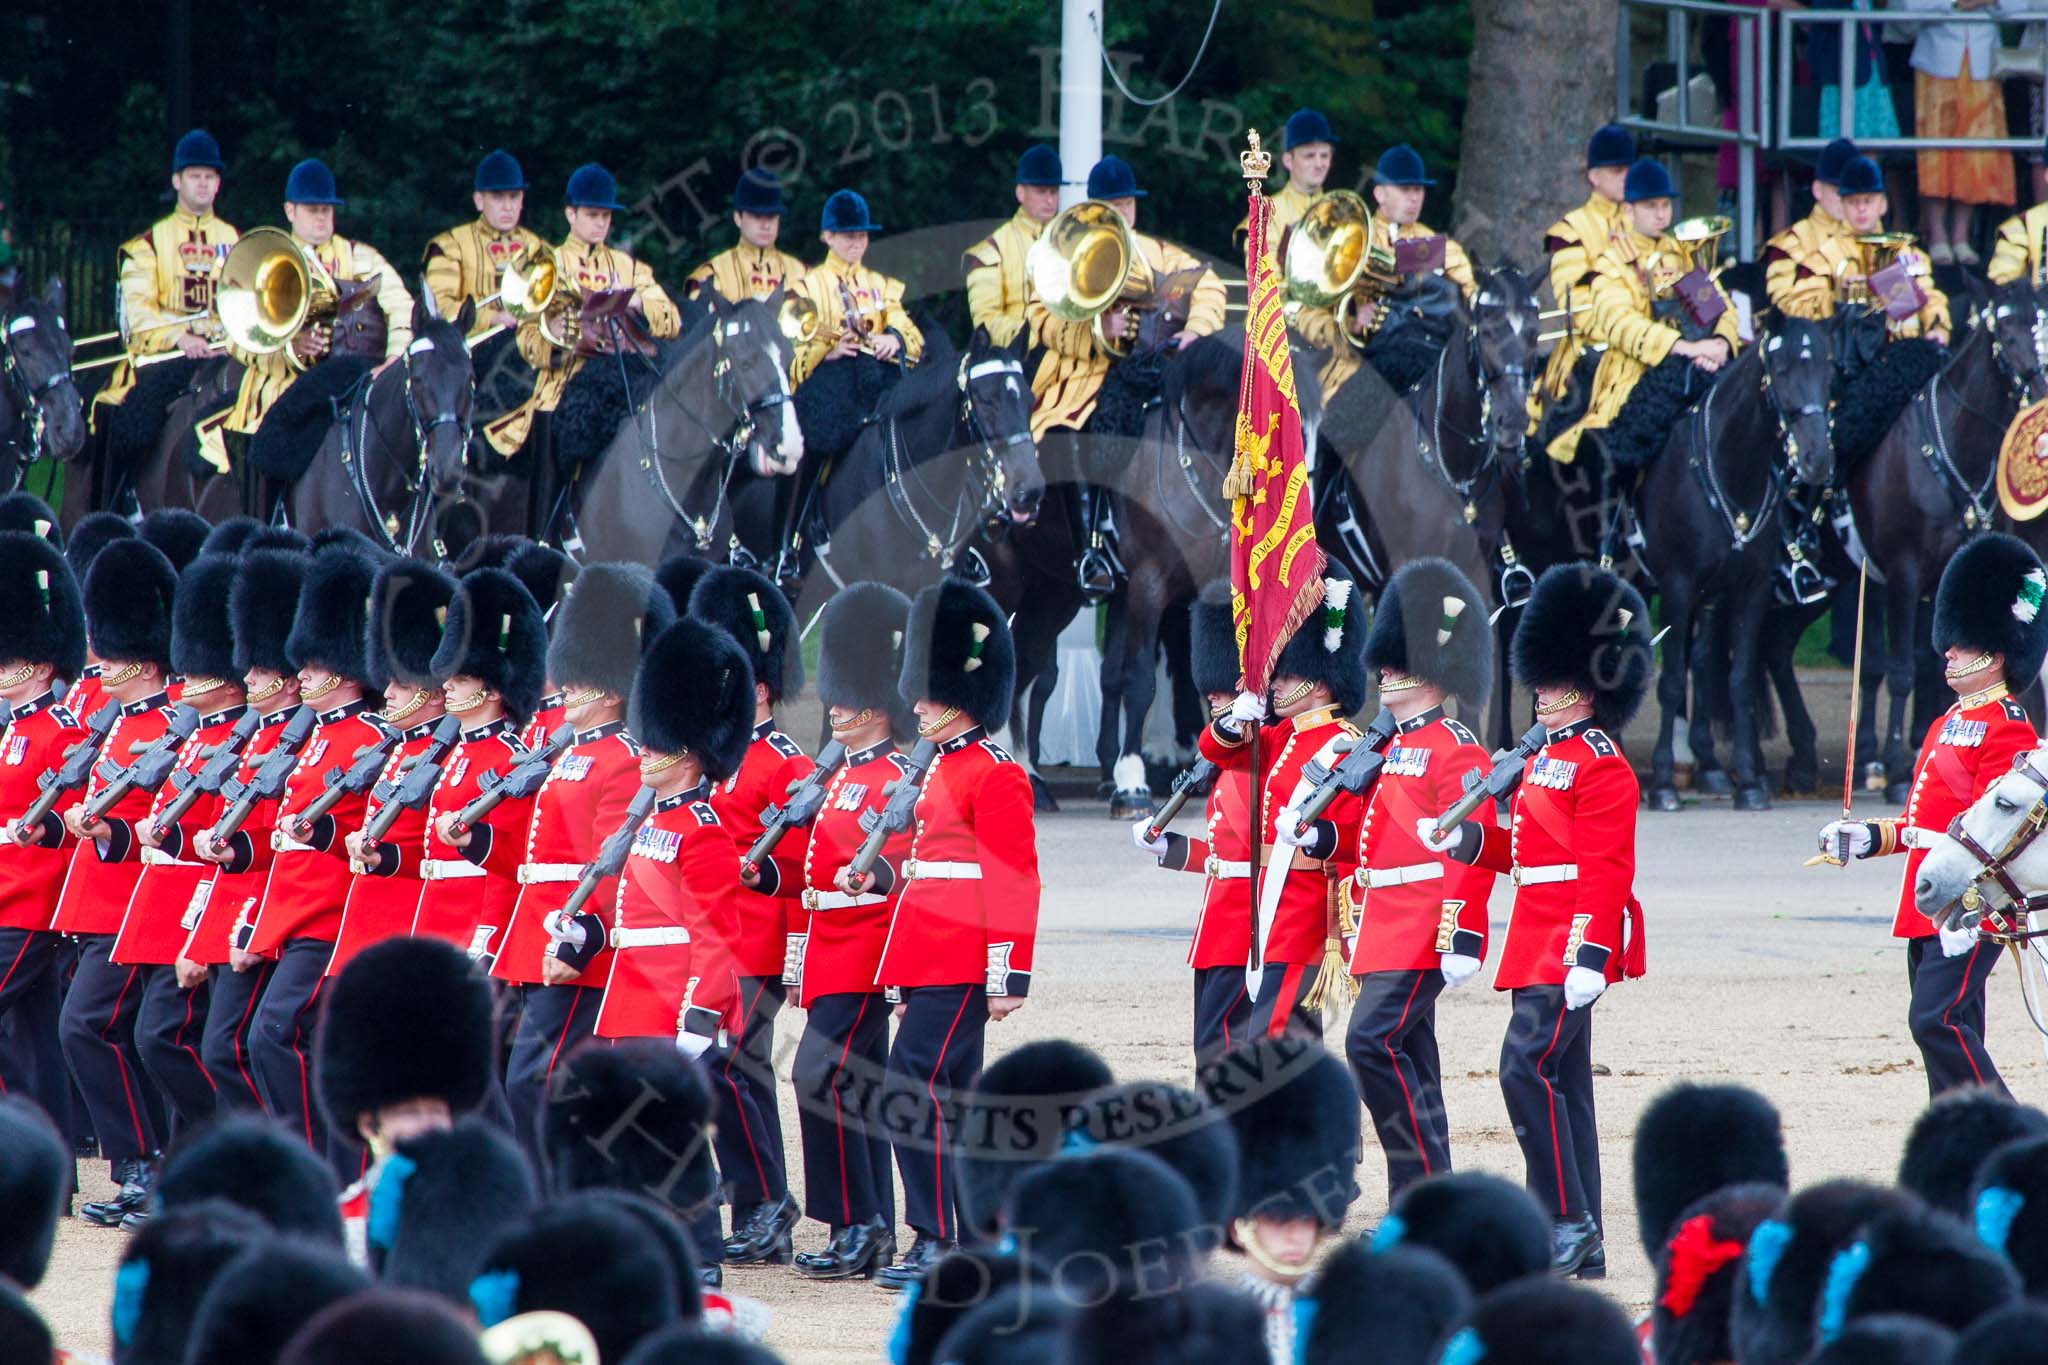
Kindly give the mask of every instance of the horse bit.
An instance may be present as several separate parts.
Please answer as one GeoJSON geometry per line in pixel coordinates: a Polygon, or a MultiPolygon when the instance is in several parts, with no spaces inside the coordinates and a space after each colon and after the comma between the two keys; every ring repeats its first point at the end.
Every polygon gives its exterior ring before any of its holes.
{"type": "MultiPolygon", "coordinates": [[[[748,403],[736,391],[732,359],[725,352],[725,337],[738,334],[744,323],[714,320],[712,326],[713,363],[711,369],[716,397],[724,403],[735,420],[723,437],[686,405],[683,414],[700,429],[712,449],[723,455],[728,468],[708,517],[690,515],[675,494],[662,467],[654,406],[647,400],[648,427],[639,464],[675,518],[689,526],[696,548],[701,552],[711,548],[713,529],[723,512],[727,486],[733,467],[753,440],[763,417],[789,400],[780,385],[764,396],[748,403]]],[[[623,381],[624,354],[619,355],[623,381]]],[[[629,397],[632,389],[622,383],[629,397]]]]}
{"type": "MultiPolygon", "coordinates": [[[[1999,938],[2016,943],[2048,931],[2031,931],[2016,925],[1987,902],[1981,887],[1989,880],[2008,898],[2007,912],[2022,917],[2040,909],[2048,909],[2048,893],[2028,894],[2010,872],[2010,863],[2027,851],[2048,827],[2048,774],[2033,765],[2032,752],[2015,757],[2012,771],[2023,774],[2042,789],[2043,795],[2036,799],[2020,825],[1995,855],[1964,828],[1964,815],[1957,815],[1945,833],[1978,863],[1978,869],[1956,902],[1961,910],[1952,920],[1961,927],[1989,918],[1999,938]]],[[[1949,916],[1937,917],[1937,924],[1948,922],[1949,916]]]]}
{"type": "Polygon", "coordinates": [[[351,405],[353,412],[344,414],[341,459],[365,519],[391,552],[408,553],[414,548],[432,500],[428,495],[431,477],[426,451],[433,431],[443,426],[458,426],[465,454],[469,444],[474,406],[475,376],[469,376],[467,413],[458,413],[453,407],[437,411],[429,418],[422,420],[413,379],[412,356],[419,347],[433,349],[431,340],[416,340],[402,355],[404,403],[414,430],[418,471],[402,543],[398,537],[399,524],[394,513],[388,518],[379,514],[363,457],[369,437],[371,394],[380,375],[367,375],[351,405]]]}
{"type": "Polygon", "coordinates": [[[30,377],[18,355],[14,339],[17,334],[35,328],[37,324],[33,316],[22,314],[7,318],[4,331],[5,341],[0,344],[0,366],[27,426],[28,440],[23,449],[22,470],[41,457],[48,427],[42,406],[42,398],[71,380],[69,367],[61,367],[39,382],[30,377]]]}

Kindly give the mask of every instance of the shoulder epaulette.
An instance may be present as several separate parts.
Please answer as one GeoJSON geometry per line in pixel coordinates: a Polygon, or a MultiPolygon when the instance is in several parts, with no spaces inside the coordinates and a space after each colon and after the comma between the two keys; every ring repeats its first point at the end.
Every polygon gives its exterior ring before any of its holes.
{"type": "Polygon", "coordinates": [[[1472,731],[1456,718],[1445,717],[1442,722],[1445,727],[1460,744],[1469,745],[1477,745],[1479,741],[1472,731]]]}
{"type": "Polygon", "coordinates": [[[700,826],[705,827],[716,826],[720,822],[713,808],[708,802],[696,801],[690,804],[691,813],[695,816],[700,826]]]}
{"type": "Polygon", "coordinates": [[[1616,757],[1619,751],[1612,740],[1600,728],[1590,728],[1582,733],[1582,737],[1595,754],[1602,757],[1616,757]]]}
{"type": "Polygon", "coordinates": [[[804,756],[802,749],[787,735],[779,731],[771,731],[765,738],[769,746],[785,758],[795,758],[804,756]]]}
{"type": "Polygon", "coordinates": [[[614,737],[624,746],[630,755],[637,757],[642,753],[642,746],[631,736],[622,732],[614,737]]]}
{"type": "Polygon", "coordinates": [[[2024,708],[2017,699],[2007,695],[2002,701],[2004,713],[2008,719],[2025,722],[2029,719],[2024,708]]]}
{"type": "Polygon", "coordinates": [[[999,744],[992,739],[984,739],[980,742],[980,746],[999,762],[1009,763],[1014,761],[1011,755],[999,744]]]}
{"type": "Polygon", "coordinates": [[[82,724],[70,709],[62,704],[49,707],[49,714],[55,719],[59,726],[66,728],[77,728],[82,724]]]}

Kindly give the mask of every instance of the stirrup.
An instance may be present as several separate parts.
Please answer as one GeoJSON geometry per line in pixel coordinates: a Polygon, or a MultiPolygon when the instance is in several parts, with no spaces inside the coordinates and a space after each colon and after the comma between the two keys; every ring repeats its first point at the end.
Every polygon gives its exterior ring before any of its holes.
{"type": "Polygon", "coordinates": [[[1082,592],[1091,597],[1104,597],[1113,592],[1116,585],[1116,569],[1114,561],[1101,545],[1091,545],[1082,554],[1076,564],[1077,582],[1082,592]]]}
{"type": "Polygon", "coordinates": [[[801,551],[792,545],[782,547],[776,558],[772,579],[785,596],[794,601],[802,584],[801,551]]]}
{"type": "Polygon", "coordinates": [[[1501,602],[1503,609],[1517,609],[1526,606],[1532,594],[1535,581],[1533,574],[1525,565],[1518,562],[1503,566],[1500,575],[1501,602]]]}
{"type": "Polygon", "coordinates": [[[992,580],[992,572],[985,558],[976,546],[970,545],[959,554],[953,567],[953,572],[971,584],[985,588],[992,580]]]}
{"type": "Polygon", "coordinates": [[[1789,605],[1813,605],[1826,600],[1834,585],[1832,580],[1800,552],[1796,543],[1787,546],[1789,558],[1778,565],[1780,592],[1789,596],[1789,605]]]}

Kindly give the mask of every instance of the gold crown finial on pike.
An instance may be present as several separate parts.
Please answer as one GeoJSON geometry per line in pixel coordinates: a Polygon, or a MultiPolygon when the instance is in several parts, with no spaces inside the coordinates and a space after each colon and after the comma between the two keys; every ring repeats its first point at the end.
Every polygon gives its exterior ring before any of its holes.
{"type": "Polygon", "coordinates": [[[1260,136],[1256,129],[1249,129],[1247,133],[1249,148],[1240,154],[1240,161],[1243,177],[1256,191],[1270,172],[1272,160],[1271,154],[1262,149],[1260,136]]]}

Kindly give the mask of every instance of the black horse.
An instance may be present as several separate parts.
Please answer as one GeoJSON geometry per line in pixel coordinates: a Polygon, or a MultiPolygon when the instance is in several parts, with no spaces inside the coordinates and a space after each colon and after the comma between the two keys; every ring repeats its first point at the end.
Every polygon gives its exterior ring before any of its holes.
{"type": "MultiPolygon", "coordinates": [[[[204,362],[192,372],[187,386],[169,403],[149,449],[124,475],[143,513],[163,508],[189,509],[215,522],[242,512],[242,481],[213,467],[200,456],[195,424],[203,417],[235,401],[244,368],[232,358],[222,357],[204,362]]],[[[66,498],[68,514],[72,499],[66,498]]]]}
{"type": "Polygon", "coordinates": [[[40,298],[18,293],[0,316],[0,381],[4,381],[5,399],[0,402],[0,491],[18,488],[29,466],[40,459],[71,461],[85,445],[86,431],[82,401],[71,371],[73,347],[64,319],[65,289],[53,276],[40,298]]]}

